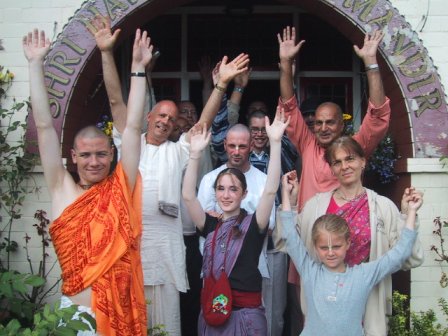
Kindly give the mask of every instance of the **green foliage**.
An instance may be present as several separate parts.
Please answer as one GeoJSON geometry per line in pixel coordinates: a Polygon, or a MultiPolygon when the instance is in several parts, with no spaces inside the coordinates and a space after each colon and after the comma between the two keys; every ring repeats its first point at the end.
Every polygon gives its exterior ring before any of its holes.
{"type": "MultiPolygon", "coordinates": [[[[438,241],[438,246],[434,245],[431,245],[430,250],[436,253],[437,257],[433,260],[443,263],[448,263],[448,254],[445,249],[444,240],[442,229],[448,227],[448,222],[443,220],[439,217],[434,218],[433,222],[436,228],[433,230],[433,234],[437,237],[438,241]]],[[[446,273],[442,271],[440,282],[441,287],[446,288],[448,285],[448,277],[446,273]]]]}
{"type": "MultiPolygon", "coordinates": [[[[389,336],[424,336],[428,335],[435,336],[448,336],[448,328],[442,326],[437,320],[437,318],[432,308],[425,312],[410,312],[409,310],[408,297],[396,291],[393,294],[392,306],[393,308],[393,315],[389,317],[389,336]],[[410,327],[407,326],[410,319],[410,327]]],[[[439,301],[439,306],[448,322],[448,306],[446,300],[441,298],[439,301]]]]}
{"type": "Polygon", "coordinates": [[[16,325],[14,320],[18,321],[26,327],[32,325],[34,315],[42,306],[45,298],[58,283],[58,281],[46,291],[45,285],[48,273],[45,266],[48,255],[46,249],[49,245],[50,240],[47,230],[49,222],[44,211],[37,211],[35,217],[38,222],[34,226],[41,240],[42,254],[38,269],[34,271],[33,264],[28,249],[29,235],[25,233],[25,249],[31,273],[20,273],[11,268],[10,261],[12,254],[17,252],[20,247],[18,242],[12,239],[11,233],[18,230],[14,228],[22,216],[23,203],[27,194],[36,190],[27,185],[37,159],[36,155],[28,152],[25,137],[27,123],[16,119],[21,119],[20,114],[26,113],[25,108],[29,105],[27,101],[18,103],[14,98],[7,109],[4,105],[4,100],[15,76],[0,65],[0,196],[2,214],[6,219],[0,218],[1,225],[0,230],[0,323],[7,325],[14,329],[16,325]]]}
{"type": "MultiPolygon", "coordinates": [[[[42,310],[34,314],[33,323],[32,327],[22,327],[20,321],[16,319],[11,320],[6,326],[0,325],[0,336],[6,335],[31,336],[44,336],[48,335],[55,336],[76,336],[78,331],[84,331],[89,330],[88,324],[78,319],[73,319],[74,314],[78,311],[76,305],[65,308],[59,308],[59,303],[56,303],[53,308],[46,304],[42,310]]],[[[81,313],[78,315],[87,321],[96,329],[96,322],[88,313],[81,313]]]]}
{"type": "Polygon", "coordinates": [[[7,220],[5,225],[1,229],[0,233],[3,238],[0,242],[0,251],[2,258],[0,258],[0,269],[10,270],[10,254],[17,251],[18,243],[10,238],[13,230],[13,225],[16,220],[21,218],[21,211],[24,199],[30,191],[25,182],[29,179],[30,173],[36,162],[36,155],[30,153],[26,151],[25,131],[27,126],[25,121],[16,120],[24,108],[28,106],[28,102],[18,102],[13,99],[12,104],[9,108],[4,108],[2,102],[5,97],[14,77],[14,75],[0,66],[0,86],[2,89],[0,92],[0,181],[1,187],[0,191],[1,209],[6,214],[7,220]]]}
{"type": "MultiPolygon", "coordinates": [[[[163,325],[157,325],[153,327],[148,329],[148,336],[168,336],[168,334],[165,330],[165,326],[163,325]]],[[[1,333],[0,335],[1,336],[1,333]]]]}
{"type": "Polygon", "coordinates": [[[448,164],[448,156],[442,156],[439,160],[443,165],[443,167],[446,167],[448,164]]]}

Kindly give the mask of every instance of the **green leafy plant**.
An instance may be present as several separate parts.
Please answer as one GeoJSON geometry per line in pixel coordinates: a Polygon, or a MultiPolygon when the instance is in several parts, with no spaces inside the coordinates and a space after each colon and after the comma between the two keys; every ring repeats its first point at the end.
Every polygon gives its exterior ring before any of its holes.
{"type": "MultiPolygon", "coordinates": [[[[430,250],[435,252],[437,256],[436,255],[435,261],[442,263],[448,263],[448,255],[445,248],[444,242],[445,242],[443,234],[442,229],[448,227],[448,222],[443,220],[439,217],[434,218],[433,222],[436,228],[433,230],[433,234],[437,237],[438,241],[438,246],[434,245],[431,245],[430,250]]],[[[446,288],[448,285],[448,277],[446,273],[442,270],[440,282],[441,287],[446,288]]]]}
{"type": "MultiPolygon", "coordinates": [[[[159,324],[147,329],[148,336],[166,336],[170,335],[165,331],[165,325],[161,324],[159,326],[159,324]]],[[[152,303],[150,299],[146,299],[146,303],[148,307],[151,303],[152,303]]]]}
{"type": "MultiPolygon", "coordinates": [[[[393,315],[389,317],[389,336],[448,336],[448,328],[442,326],[437,320],[437,318],[432,308],[425,312],[410,312],[409,307],[408,297],[396,291],[393,294],[392,304],[393,310],[393,315]],[[410,322],[408,328],[408,320],[410,322]]],[[[438,303],[445,317],[448,322],[448,305],[445,299],[441,298],[438,303]]]]}
{"type": "Polygon", "coordinates": [[[77,307],[76,305],[65,308],[59,308],[59,302],[57,302],[52,309],[49,305],[45,305],[41,311],[35,313],[32,326],[30,327],[23,327],[18,319],[11,320],[6,326],[0,325],[0,336],[6,335],[31,336],[41,336],[45,335],[52,336],[76,336],[78,331],[84,331],[89,330],[89,325],[79,318],[81,318],[90,323],[91,326],[96,329],[96,320],[86,313],[80,313],[78,319],[74,319],[73,317],[77,311],[77,307]]]}
{"type": "Polygon", "coordinates": [[[43,305],[44,300],[57,285],[58,281],[47,290],[44,285],[51,269],[46,271],[46,260],[49,256],[46,251],[50,240],[46,229],[49,223],[44,211],[37,211],[35,217],[38,222],[34,226],[37,231],[37,235],[41,238],[42,254],[38,269],[34,269],[28,248],[30,237],[26,232],[24,246],[29,264],[29,273],[21,273],[12,268],[11,260],[12,256],[20,248],[19,243],[12,238],[12,232],[17,231],[14,227],[22,217],[23,202],[28,194],[37,190],[33,183],[29,184],[31,173],[37,160],[37,155],[28,152],[25,139],[26,122],[17,120],[17,116],[28,106],[28,101],[18,102],[13,98],[5,109],[5,98],[14,78],[12,73],[0,66],[0,195],[2,215],[0,219],[1,224],[0,231],[0,323],[7,324],[15,318],[26,327],[32,324],[34,315],[43,305]]]}

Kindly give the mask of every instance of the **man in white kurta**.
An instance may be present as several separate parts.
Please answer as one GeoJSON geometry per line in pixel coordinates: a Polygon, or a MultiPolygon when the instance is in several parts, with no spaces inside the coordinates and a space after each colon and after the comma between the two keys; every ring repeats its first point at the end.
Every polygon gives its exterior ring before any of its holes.
{"type": "MultiPolygon", "coordinates": [[[[148,308],[148,316],[152,325],[163,324],[170,335],[180,335],[179,292],[186,292],[188,288],[185,260],[185,249],[183,239],[182,225],[180,216],[175,217],[168,215],[161,210],[159,190],[166,194],[170,194],[169,198],[172,204],[179,204],[180,198],[180,188],[183,170],[189,158],[189,144],[183,135],[178,142],[167,141],[158,146],[146,143],[145,135],[142,135],[142,147],[139,168],[142,178],[142,197],[142,215],[143,227],[141,251],[145,290],[145,297],[153,303],[148,308]],[[158,185],[163,182],[163,186],[158,185]]],[[[119,133],[114,129],[114,143],[120,154],[121,141],[119,133]]]]}
{"type": "MultiPolygon", "coordinates": [[[[177,106],[173,101],[163,100],[154,106],[147,116],[147,133],[142,138],[140,170],[143,178],[143,233],[141,250],[145,287],[145,297],[151,301],[148,311],[148,327],[152,328],[157,325],[164,325],[164,330],[171,336],[180,336],[180,320],[179,291],[186,291],[188,286],[185,268],[185,247],[183,243],[182,228],[179,205],[180,201],[182,172],[189,157],[189,133],[183,135],[177,143],[170,142],[168,138],[172,131],[179,113],[177,106]]],[[[114,124],[114,139],[116,147],[120,147],[119,132],[124,129],[126,117],[126,104],[123,99],[120,81],[114,58],[114,47],[120,31],[111,32],[110,20],[106,18],[102,27],[95,34],[95,39],[101,54],[104,80],[114,124]]],[[[218,71],[219,79],[201,114],[199,123],[209,128],[218,110],[228,84],[235,77],[248,69],[249,56],[241,53],[230,62],[226,56],[221,60],[218,71]]],[[[130,75],[137,77],[146,77],[146,72],[137,72],[130,75]]]]}

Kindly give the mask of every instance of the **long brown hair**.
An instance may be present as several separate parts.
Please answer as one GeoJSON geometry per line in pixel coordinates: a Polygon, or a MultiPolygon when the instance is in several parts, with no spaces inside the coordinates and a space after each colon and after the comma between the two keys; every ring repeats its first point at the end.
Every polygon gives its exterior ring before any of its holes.
{"type": "Polygon", "coordinates": [[[235,176],[240,182],[242,187],[243,193],[247,190],[247,184],[245,176],[239,169],[235,168],[226,168],[220,172],[216,178],[213,186],[216,191],[216,187],[217,188],[219,180],[225,175],[235,176]]]}

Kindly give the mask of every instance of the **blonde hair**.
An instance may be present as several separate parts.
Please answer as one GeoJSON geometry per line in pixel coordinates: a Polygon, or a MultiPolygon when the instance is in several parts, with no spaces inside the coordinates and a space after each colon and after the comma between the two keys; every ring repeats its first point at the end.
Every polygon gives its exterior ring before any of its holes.
{"type": "Polygon", "coordinates": [[[315,222],[312,229],[312,237],[313,243],[315,245],[321,231],[327,231],[327,232],[342,236],[348,241],[350,238],[350,229],[346,220],[338,215],[332,214],[326,214],[319,217],[315,222]]]}

